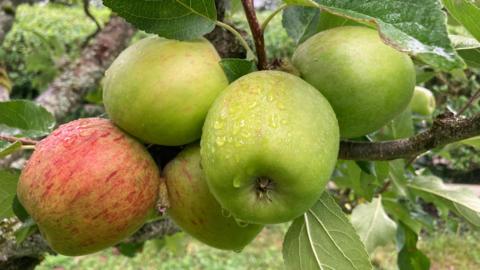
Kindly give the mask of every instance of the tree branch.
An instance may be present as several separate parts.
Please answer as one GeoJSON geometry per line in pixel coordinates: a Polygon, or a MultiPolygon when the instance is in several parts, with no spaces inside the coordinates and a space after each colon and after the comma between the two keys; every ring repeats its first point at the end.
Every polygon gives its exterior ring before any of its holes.
{"type": "Polygon", "coordinates": [[[0,140],[1,140],[14,143],[17,142],[19,142],[23,144],[24,145],[36,145],[37,143],[37,141],[27,138],[19,138],[11,136],[5,136],[0,134],[0,140]]]}
{"type": "Polygon", "coordinates": [[[242,4],[249,24],[252,34],[256,49],[257,56],[258,60],[258,66],[259,70],[268,70],[268,61],[266,53],[263,31],[258,21],[255,10],[253,0],[242,0],[242,4]]]}
{"type": "Polygon", "coordinates": [[[94,41],[83,50],[80,58],[72,64],[56,79],[51,83],[47,90],[37,97],[36,102],[43,106],[54,115],[57,120],[63,119],[71,112],[81,105],[84,95],[90,90],[95,89],[98,85],[103,76],[105,71],[122,50],[127,46],[130,39],[134,32],[133,28],[120,17],[113,16],[107,24],[95,38],[94,41]]]}
{"type": "Polygon", "coordinates": [[[339,159],[354,160],[389,160],[405,158],[409,158],[416,156],[434,148],[439,147],[476,136],[480,135],[480,113],[470,118],[463,118],[450,114],[438,117],[434,122],[432,127],[428,130],[418,134],[410,138],[391,141],[371,142],[342,141],[339,154],[339,159]]]}
{"type": "Polygon", "coordinates": [[[81,47],[82,48],[84,48],[89,43],[91,39],[97,35],[101,30],[102,29],[100,24],[90,11],[89,6],[90,8],[90,0],[83,0],[83,9],[85,14],[96,26],[96,31],[89,35],[84,41],[81,47]]]}

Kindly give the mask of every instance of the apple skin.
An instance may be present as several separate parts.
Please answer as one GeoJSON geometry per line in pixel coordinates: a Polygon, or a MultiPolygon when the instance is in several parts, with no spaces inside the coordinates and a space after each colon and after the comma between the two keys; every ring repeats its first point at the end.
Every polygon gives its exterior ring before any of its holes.
{"type": "Polygon", "coordinates": [[[160,178],[160,172],[150,155],[141,144],[117,128],[108,120],[97,118],[90,118],[73,121],[61,126],[49,136],[39,143],[21,174],[17,190],[19,200],[37,224],[42,234],[53,250],[61,254],[72,256],[83,255],[101,250],[117,243],[140,228],[152,212],[158,197],[158,189],[160,178]]]}
{"type": "Polygon", "coordinates": [[[435,98],[432,92],[428,89],[418,86],[416,88],[415,86],[414,94],[410,104],[411,104],[412,112],[425,116],[431,116],[435,110],[436,104],[435,98]]]}
{"type": "Polygon", "coordinates": [[[210,190],[222,207],[230,211],[236,219],[249,223],[262,224],[269,224],[287,222],[301,215],[317,201],[323,191],[336,163],[339,146],[339,130],[335,114],[326,99],[315,88],[296,76],[284,72],[274,71],[260,71],[246,75],[231,84],[217,99],[208,113],[201,141],[201,150],[202,164],[210,190]]]}
{"type": "Polygon", "coordinates": [[[130,134],[148,143],[170,146],[184,145],[200,138],[203,123],[209,108],[220,92],[228,86],[228,80],[219,63],[220,58],[214,47],[205,39],[190,41],[182,41],[170,40],[158,37],[151,37],[139,41],[122,52],[107,71],[103,84],[103,98],[107,113],[114,123],[130,134]]]}
{"type": "Polygon", "coordinates": [[[409,56],[398,51],[384,44],[375,30],[369,28],[356,26],[347,26],[334,28],[318,33],[299,46],[293,56],[293,64],[299,70],[301,77],[314,86],[327,98],[335,111],[339,122],[341,138],[353,138],[362,136],[377,130],[383,126],[401,112],[406,109],[412,97],[416,79],[414,66],[409,56]]]}
{"type": "Polygon", "coordinates": [[[210,192],[200,165],[200,148],[198,144],[188,147],[166,166],[163,172],[163,176],[166,181],[170,206],[167,211],[168,215],[174,220],[176,224],[186,232],[202,242],[215,248],[229,250],[240,251],[253,240],[258,233],[262,230],[263,226],[255,224],[240,226],[232,216],[228,217],[225,212],[210,192]]]}

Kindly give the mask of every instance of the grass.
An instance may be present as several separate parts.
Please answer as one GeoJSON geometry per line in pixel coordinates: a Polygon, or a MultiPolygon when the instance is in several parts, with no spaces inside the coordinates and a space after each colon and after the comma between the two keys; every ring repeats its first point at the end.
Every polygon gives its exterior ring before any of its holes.
{"type": "MultiPolygon", "coordinates": [[[[91,255],[79,257],[53,256],[48,256],[44,262],[35,269],[40,270],[51,270],[55,269],[74,270],[99,270],[108,269],[114,270],[118,269],[125,270],[181,270],[185,269],[198,270],[206,269],[211,270],[276,270],[283,269],[283,261],[281,252],[283,236],[287,229],[286,225],[269,226],[248,246],[240,253],[230,252],[217,250],[204,245],[185,234],[179,234],[168,239],[164,242],[152,241],[147,242],[142,252],[131,259],[120,254],[114,249],[110,249],[91,255]]],[[[470,233],[465,233],[459,236],[452,233],[439,233],[420,239],[419,245],[420,249],[425,252],[431,260],[433,270],[440,269],[458,270],[469,269],[480,269],[480,232],[470,233]]],[[[380,248],[371,256],[377,270],[391,270],[396,269],[396,252],[394,244],[380,248]]]]}

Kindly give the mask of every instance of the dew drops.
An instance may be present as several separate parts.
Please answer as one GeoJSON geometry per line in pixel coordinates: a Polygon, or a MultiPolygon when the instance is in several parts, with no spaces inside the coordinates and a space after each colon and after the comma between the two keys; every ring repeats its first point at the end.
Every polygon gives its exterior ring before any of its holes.
{"type": "Polygon", "coordinates": [[[216,144],[219,146],[221,146],[225,144],[226,138],[222,136],[223,137],[218,137],[216,140],[216,144]]]}
{"type": "Polygon", "coordinates": [[[231,212],[224,208],[221,209],[222,216],[227,217],[225,218],[230,218],[232,216],[231,212]]]}
{"type": "Polygon", "coordinates": [[[244,228],[248,226],[250,224],[242,220],[235,218],[234,219],[238,226],[244,228]]]}
{"type": "Polygon", "coordinates": [[[240,188],[242,184],[242,179],[240,177],[236,177],[233,181],[233,187],[236,188],[240,188]]]}
{"type": "Polygon", "coordinates": [[[223,127],[223,123],[219,121],[215,121],[214,124],[214,129],[218,129],[217,130],[222,128],[223,127]]]}

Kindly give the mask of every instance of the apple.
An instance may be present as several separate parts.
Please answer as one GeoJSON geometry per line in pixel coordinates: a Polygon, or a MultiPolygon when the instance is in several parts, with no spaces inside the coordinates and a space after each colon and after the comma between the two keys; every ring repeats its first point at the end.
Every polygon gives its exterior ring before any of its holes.
{"type": "Polygon", "coordinates": [[[416,88],[415,86],[414,94],[410,104],[411,104],[412,112],[425,116],[431,116],[435,110],[436,104],[435,98],[433,94],[430,90],[423,87],[417,86],[416,88]]]}
{"type": "Polygon", "coordinates": [[[39,143],[21,174],[17,189],[18,199],[37,224],[42,234],[53,250],[61,254],[73,256],[96,252],[117,243],[140,228],[152,212],[158,197],[158,189],[160,178],[160,172],[150,155],[141,144],[117,128],[108,120],[97,118],[88,118],[74,121],[61,126],[50,135],[39,143]]]}
{"type": "Polygon", "coordinates": [[[220,58],[214,47],[205,39],[190,41],[182,41],[170,40],[158,37],[151,37],[139,41],[122,52],[107,71],[103,85],[104,90],[103,97],[106,110],[112,121],[125,131],[145,142],[155,144],[170,146],[184,145],[200,138],[203,123],[209,108],[217,96],[229,83],[219,63],[220,58]]]}
{"type": "Polygon", "coordinates": [[[168,215],[174,220],[176,224],[186,232],[202,242],[213,247],[220,249],[239,251],[252,241],[258,233],[262,230],[263,226],[250,224],[238,224],[233,217],[228,216],[210,192],[200,165],[200,146],[197,144],[188,147],[166,166],[163,172],[167,187],[170,206],[167,211],[168,215]]]}
{"type": "Polygon", "coordinates": [[[296,49],[292,60],[295,67],[299,70],[301,77],[314,86],[329,100],[338,118],[341,138],[353,138],[362,136],[377,130],[400,113],[406,109],[412,97],[415,85],[415,71],[414,66],[409,56],[394,49],[384,44],[376,31],[370,28],[355,26],[347,26],[329,29],[314,35],[296,49]]]}
{"type": "Polygon", "coordinates": [[[222,207],[228,210],[238,220],[249,223],[264,224],[287,222],[301,215],[317,201],[323,191],[336,163],[339,147],[339,130],[335,115],[327,100],[315,88],[296,76],[281,71],[259,71],[244,76],[234,82],[217,98],[209,112],[206,119],[201,140],[201,150],[202,164],[210,190],[222,207]]]}

